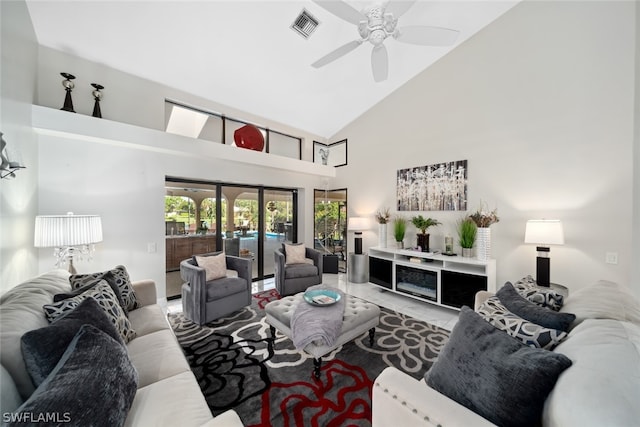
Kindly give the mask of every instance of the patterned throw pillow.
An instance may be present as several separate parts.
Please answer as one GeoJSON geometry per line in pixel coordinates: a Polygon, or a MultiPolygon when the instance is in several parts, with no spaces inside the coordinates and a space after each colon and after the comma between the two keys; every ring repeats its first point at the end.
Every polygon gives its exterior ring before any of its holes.
{"type": "Polygon", "coordinates": [[[121,293],[116,281],[115,277],[111,271],[106,272],[100,277],[95,278],[90,275],[72,275],[69,279],[73,291],[69,293],[58,294],[54,295],[54,302],[56,302],[76,296],[86,291],[95,286],[103,280],[107,282],[113,291],[125,313],[128,317],[127,305],[122,298],[121,293]],[[82,286],[76,288],[77,284],[82,284],[82,286]]]}
{"type": "Polygon", "coordinates": [[[528,321],[510,312],[500,301],[498,297],[492,295],[478,308],[477,312],[487,321],[495,327],[503,331],[527,345],[531,347],[551,350],[556,346],[567,336],[566,332],[544,327],[528,321]]]}
{"type": "Polygon", "coordinates": [[[215,255],[205,256],[200,256],[196,255],[194,257],[198,266],[204,269],[206,277],[205,279],[207,282],[225,277],[227,273],[226,264],[226,256],[224,252],[215,255]]]}
{"type": "Polygon", "coordinates": [[[111,283],[115,283],[120,291],[121,298],[125,306],[128,311],[138,308],[138,305],[135,293],[128,273],[125,267],[120,264],[113,269],[108,271],[82,275],[74,275],[70,277],[70,282],[73,289],[77,289],[85,286],[96,279],[104,279],[111,283]],[[111,272],[112,277],[102,277],[111,272]]]}
{"type": "Polygon", "coordinates": [[[306,247],[302,244],[286,244],[285,242],[284,246],[285,250],[285,254],[286,264],[297,264],[306,263],[306,247]]]}
{"type": "Polygon", "coordinates": [[[526,299],[541,306],[550,308],[555,311],[559,311],[565,301],[563,295],[549,288],[544,288],[537,286],[537,282],[529,275],[512,284],[518,293],[526,299]]]}
{"type": "Polygon", "coordinates": [[[58,317],[69,311],[75,309],[85,298],[93,298],[110,318],[110,319],[126,344],[134,338],[136,334],[129,320],[126,316],[113,291],[106,281],[100,281],[102,282],[81,294],[55,303],[44,305],[43,309],[49,321],[52,322],[58,317]]]}

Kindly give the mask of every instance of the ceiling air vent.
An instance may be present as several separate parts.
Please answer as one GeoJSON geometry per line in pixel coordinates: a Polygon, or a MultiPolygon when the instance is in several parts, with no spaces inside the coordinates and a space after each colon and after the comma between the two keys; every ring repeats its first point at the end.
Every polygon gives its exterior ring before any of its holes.
{"type": "Polygon", "coordinates": [[[319,21],[314,17],[305,9],[303,9],[294,22],[290,27],[307,40],[319,24],[319,21]]]}

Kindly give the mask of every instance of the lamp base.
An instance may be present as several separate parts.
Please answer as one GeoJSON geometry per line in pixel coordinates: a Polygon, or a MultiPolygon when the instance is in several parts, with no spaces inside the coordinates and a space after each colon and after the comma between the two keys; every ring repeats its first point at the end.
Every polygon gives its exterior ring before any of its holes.
{"type": "Polygon", "coordinates": [[[355,232],[354,245],[354,253],[357,254],[361,254],[363,253],[362,248],[362,233],[360,232],[355,232]]]}
{"type": "Polygon", "coordinates": [[[536,282],[538,286],[546,287],[550,287],[550,258],[546,257],[542,257],[538,256],[536,260],[536,282]]]}
{"type": "Polygon", "coordinates": [[[77,274],[77,271],[73,264],[73,257],[69,257],[69,272],[73,275],[77,274]]]}

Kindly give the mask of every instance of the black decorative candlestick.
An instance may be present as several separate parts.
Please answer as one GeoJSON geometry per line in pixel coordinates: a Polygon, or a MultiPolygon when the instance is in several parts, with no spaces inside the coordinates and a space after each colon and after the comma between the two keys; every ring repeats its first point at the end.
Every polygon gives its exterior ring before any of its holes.
{"type": "Polygon", "coordinates": [[[62,83],[63,87],[65,87],[66,94],[63,107],[60,109],[62,110],[75,113],[71,96],[71,92],[75,85],[72,81],[76,77],[71,74],[62,72],[61,75],[66,79],[62,83]]]}
{"type": "Polygon", "coordinates": [[[94,96],[95,104],[94,102],[94,107],[92,115],[93,117],[102,118],[100,106],[100,101],[103,95],[100,91],[101,90],[105,88],[102,85],[95,83],[90,84],[96,89],[92,91],[92,95],[94,96]]]}

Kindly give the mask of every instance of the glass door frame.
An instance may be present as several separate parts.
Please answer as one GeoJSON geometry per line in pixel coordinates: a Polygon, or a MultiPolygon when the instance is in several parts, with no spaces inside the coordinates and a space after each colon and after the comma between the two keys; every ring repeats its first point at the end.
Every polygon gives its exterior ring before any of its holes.
{"type": "Polygon", "coordinates": [[[222,227],[222,211],[223,187],[237,187],[257,190],[258,208],[258,223],[257,228],[260,234],[257,243],[258,250],[253,261],[257,263],[257,276],[252,278],[253,282],[273,277],[273,273],[266,275],[264,273],[264,256],[269,254],[264,254],[264,240],[265,236],[264,232],[266,223],[266,208],[264,205],[265,195],[265,191],[275,191],[290,192],[292,199],[292,239],[293,243],[297,243],[298,235],[298,189],[294,188],[277,187],[248,184],[228,183],[220,181],[211,181],[181,178],[165,176],[165,184],[170,183],[183,184],[187,186],[191,184],[206,185],[211,186],[212,191],[215,187],[216,201],[216,230],[221,230],[216,235],[216,248],[223,248],[223,233],[227,232],[222,227]]]}

